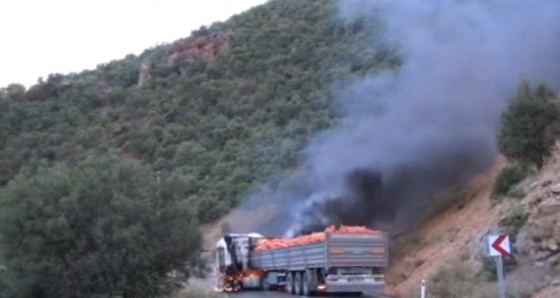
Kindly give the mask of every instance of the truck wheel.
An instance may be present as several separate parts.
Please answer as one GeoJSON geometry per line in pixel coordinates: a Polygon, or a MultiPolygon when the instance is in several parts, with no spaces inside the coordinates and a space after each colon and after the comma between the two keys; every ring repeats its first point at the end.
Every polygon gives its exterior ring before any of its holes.
{"type": "Polygon", "coordinates": [[[295,294],[294,279],[294,274],[291,272],[287,272],[286,275],[286,289],[287,293],[294,295],[295,294]]]}
{"type": "Polygon", "coordinates": [[[268,283],[266,274],[259,279],[259,286],[260,290],[264,291],[268,291],[269,289],[269,285],[268,283]]]}
{"type": "Polygon", "coordinates": [[[302,272],[296,272],[295,274],[294,272],[295,278],[294,282],[295,294],[299,296],[302,295],[303,285],[303,283],[302,272]]]}
{"type": "Polygon", "coordinates": [[[302,286],[302,292],[303,296],[310,297],[314,296],[315,292],[315,290],[314,292],[316,286],[314,280],[314,272],[311,270],[307,270],[303,273],[302,286]]]}

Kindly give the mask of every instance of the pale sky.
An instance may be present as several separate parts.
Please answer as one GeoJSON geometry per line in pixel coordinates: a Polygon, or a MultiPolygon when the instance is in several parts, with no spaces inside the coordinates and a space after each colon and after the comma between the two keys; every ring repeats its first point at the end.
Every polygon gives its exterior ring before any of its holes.
{"type": "Polygon", "coordinates": [[[112,0],[0,0],[0,35],[2,39],[0,46],[0,88],[12,83],[20,83],[28,87],[36,82],[39,77],[47,78],[49,73],[60,73],[65,74],[94,68],[99,64],[123,58],[128,54],[138,55],[144,50],[157,44],[168,43],[187,36],[202,25],[209,25],[216,21],[223,21],[234,15],[267,1],[265,0],[112,0]]]}

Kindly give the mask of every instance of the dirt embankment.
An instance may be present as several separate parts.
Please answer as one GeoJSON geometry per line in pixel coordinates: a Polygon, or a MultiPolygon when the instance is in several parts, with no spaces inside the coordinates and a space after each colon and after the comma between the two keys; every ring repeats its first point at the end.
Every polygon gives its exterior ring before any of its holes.
{"type": "Polygon", "coordinates": [[[451,260],[460,257],[466,258],[481,249],[479,239],[483,236],[490,226],[497,221],[499,211],[490,204],[489,198],[495,178],[505,162],[501,160],[485,173],[472,180],[465,194],[458,198],[455,206],[440,215],[435,217],[415,231],[397,240],[396,254],[393,259],[388,274],[389,292],[395,294],[408,294],[418,292],[422,279],[429,280],[440,268],[451,260]]]}

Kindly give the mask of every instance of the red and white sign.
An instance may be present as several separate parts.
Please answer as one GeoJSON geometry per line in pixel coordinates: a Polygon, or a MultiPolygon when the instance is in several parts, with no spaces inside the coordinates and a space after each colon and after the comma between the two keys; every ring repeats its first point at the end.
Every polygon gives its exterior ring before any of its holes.
{"type": "Polygon", "coordinates": [[[511,253],[510,240],[508,235],[504,234],[500,234],[498,235],[492,235],[488,236],[488,243],[489,255],[492,256],[509,256],[511,253]]]}

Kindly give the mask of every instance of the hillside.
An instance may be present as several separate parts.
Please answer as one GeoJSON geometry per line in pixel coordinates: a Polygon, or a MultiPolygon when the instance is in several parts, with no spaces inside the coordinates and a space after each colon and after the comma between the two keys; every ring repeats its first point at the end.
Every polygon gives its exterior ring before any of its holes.
{"type": "Polygon", "coordinates": [[[386,291],[404,297],[417,297],[422,279],[426,279],[428,292],[435,297],[471,297],[475,298],[492,297],[496,295],[495,265],[485,252],[485,236],[491,232],[501,232],[509,234],[512,240],[513,256],[505,258],[506,266],[506,284],[510,297],[552,298],[560,296],[560,241],[558,219],[560,215],[560,178],[558,174],[560,167],[560,143],[557,143],[553,154],[540,171],[532,172],[519,182],[509,185],[510,191],[505,195],[499,198],[494,195],[495,187],[498,178],[510,164],[502,156],[491,169],[471,181],[449,210],[434,217],[414,231],[396,239],[392,264],[388,274],[389,285],[386,291]]]}
{"type": "Polygon", "coordinates": [[[26,90],[16,82],[0,90],[0,297],[152,297],[156,294],[167,294],[197,270],[201,236],[198,227],[218,219],[241,201],[249,191],[262,187],[272,192],[277,186],[272,178],[288,173],[301,164],[301,151],[319,132],[339,122],[338,111],[332,107],[334,88],[346,85],[350,79],[398,67],[400,62],[395,50],[378,42],[371,44],[372,37],[381,36],[379,25],[375,20],[362,19],[351,21],[339,19],[337,1],[272,0],[226,21],[201,28],[183,39],[146,50],[142,54],[100,64],[94,69],[68,74],[50,74],[26,90]]]}
{"type": "Polygon", "coordinates": [[[89,155],[115,154],[124,159],[141,160],[164,177],[176,175],[188,182],[189,186],[181,195],[195,204],[200,222],[212,221],[234,206],[247,190],[260,185],[271,176],[293,168],[299,161],[298,152],[316,132],[331,126],[336,122],[336,116],[329,106],[333,82],[352,76],[358,76],[396,66],[399,60],[387,48],[365,46],[377,28],[367,20],[350,23],[336,19],[336,1],[273,1],[236,16],[225,22],[201,28],[182,40],[149,49],[140,55],[100,64],[96,69],[68,75],[52,74],[27,90],[16,84],[3,88],[0,94],[0,185],[4,185],[23,169],[32,170],[42,165],[75,164],[89,155]]]}
{"type": "MultiPolygon", "coordinates": [[[[556,42],[530,39],[559,31],[557,15],[547,15],[559,5],[501,4],[489,8],[484,4],[439,6],[439,1],[387,1],[386,24],[373,15],[371,0],[272,0],[226,21],[201,28],[183,39],[100,65],[95,69],[69,74],[51,74],[27,90],[16,83],[0,89],[0,207],[0,232],[19,239],[12,244],[0,238],[0,298],[10,286],[25,293],[52,293],[41,297],[68,297],[109,294],[125,297],[153,297],[172,269],[183,268],[187,273],[173,281],[184,281],[197,265],[199,249],[212,247],[227,222],[238,232],[303,233],[329,223],[367,224],[394,234],[388,291],[406,297],[415,297],[420,281],[427,278],[431,298],[490,297],[495,287],[492,263],[482,255],[483,237],[489,231],[507,231],[515,240],[515,256],[507,260],[508,284],[516,298],[549,298],[558,292],[550,283],[560,278],[560,238],[559,234],[560,154],[558,150],[540,171],[526,172],[499,155],[496,143],[499,118],[521,78],[557,81],[560,76],[556,42]],[[520,181],[507,181],[507,190],[496,197],[496,184],[510,166],[522,173],[520,181]],[[99,283],[99,293],[88,284],[92,280],[99,283]],[[391,44],[390,32],[403,39],[391,44]],[[1,250],[10,247],[11,255],[1,250]]],[[[537,87],[536,95],[547,93],[537,87]]]]}

